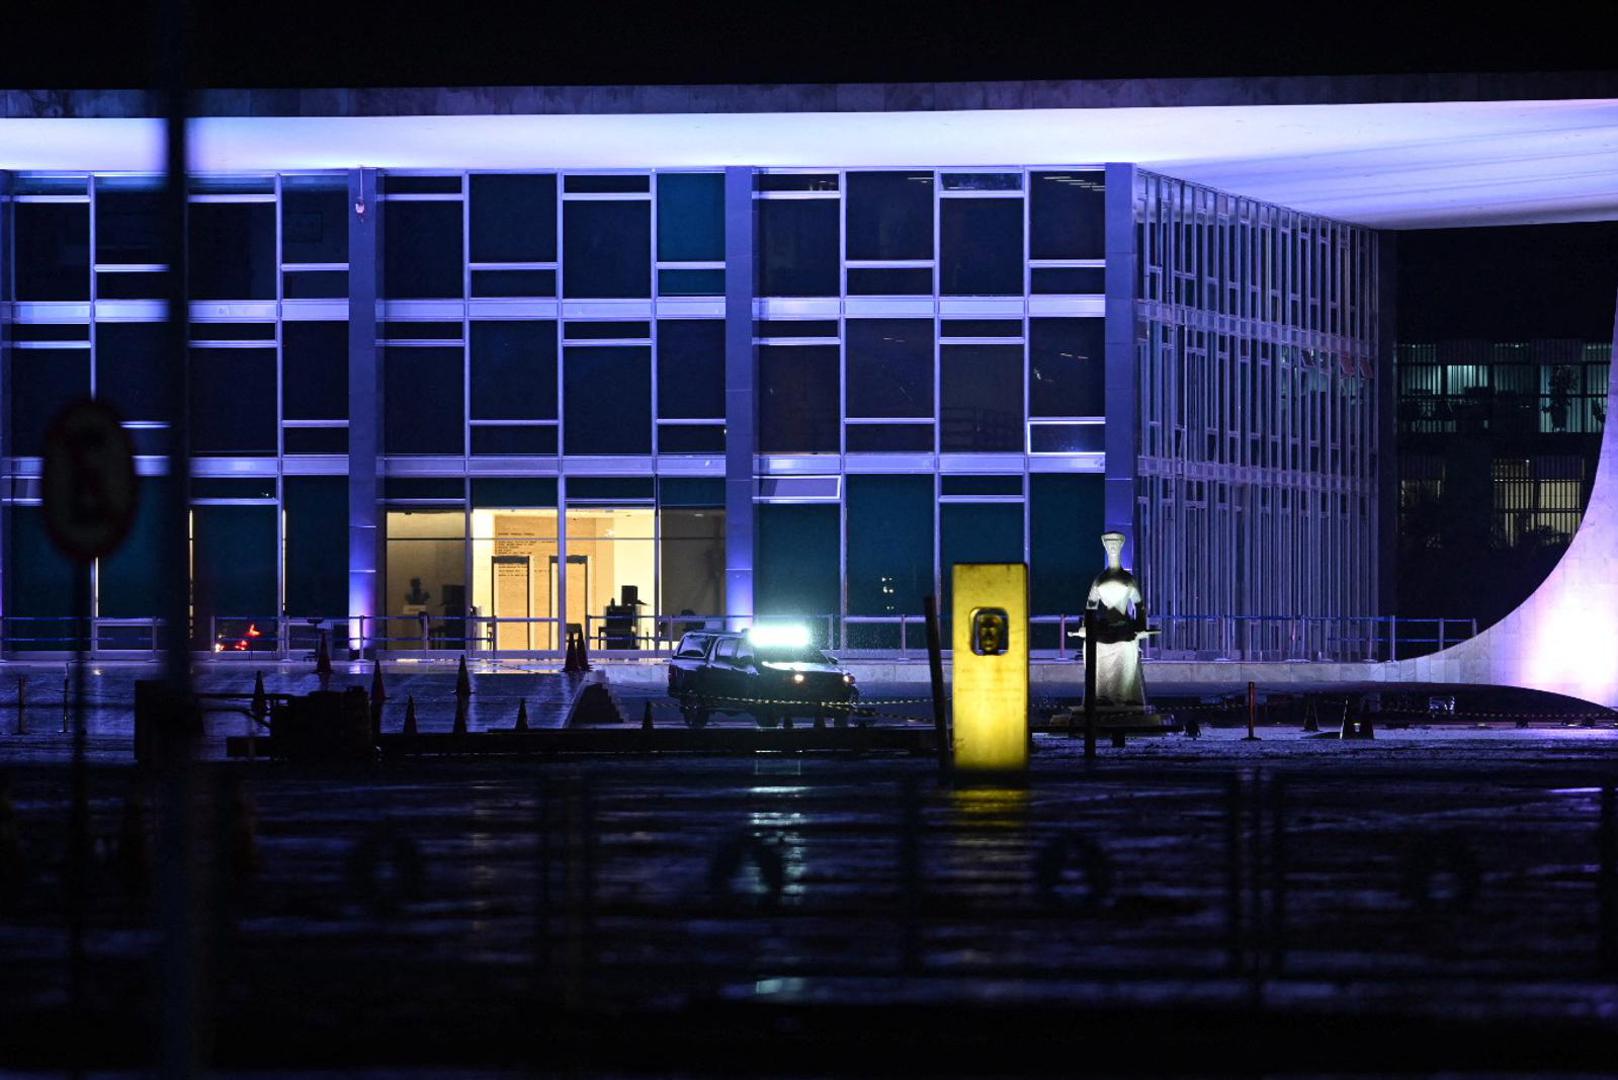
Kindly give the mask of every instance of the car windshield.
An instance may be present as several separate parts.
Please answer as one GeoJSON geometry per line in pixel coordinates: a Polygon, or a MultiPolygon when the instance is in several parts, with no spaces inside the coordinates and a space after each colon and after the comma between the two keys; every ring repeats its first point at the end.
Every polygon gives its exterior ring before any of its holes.
{"type": "Polygon", "coordinates": [[[771,645],[773,646],[757,648],[759,659],[764,662],[825,664],[831,662],[823,652],[813,646],[771,645]]]}

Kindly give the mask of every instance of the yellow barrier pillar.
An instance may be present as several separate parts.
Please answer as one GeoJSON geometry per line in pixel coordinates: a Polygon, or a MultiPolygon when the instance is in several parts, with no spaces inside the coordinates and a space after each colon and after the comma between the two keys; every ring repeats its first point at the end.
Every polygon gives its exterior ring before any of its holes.
{"type": "Polygon", "coordinates": [[[1021,563],[999,564],[955,564],[952,569],[953,754],[957,770],[1003,773],[1026,770],[1028,762],[1028,702],[1029,664],[1027,566],[1021,563]]]}

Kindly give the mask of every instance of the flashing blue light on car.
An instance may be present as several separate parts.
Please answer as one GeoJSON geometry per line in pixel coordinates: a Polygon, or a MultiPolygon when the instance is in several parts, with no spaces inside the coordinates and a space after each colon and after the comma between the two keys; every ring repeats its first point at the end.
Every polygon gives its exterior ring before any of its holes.
{"type": "Polygon", "coordinates": [[[752,627],[746,634],[756,648],[804,648],[810,644],[810,635],[808,627],[801,624],[763,624],[752,627]]]}

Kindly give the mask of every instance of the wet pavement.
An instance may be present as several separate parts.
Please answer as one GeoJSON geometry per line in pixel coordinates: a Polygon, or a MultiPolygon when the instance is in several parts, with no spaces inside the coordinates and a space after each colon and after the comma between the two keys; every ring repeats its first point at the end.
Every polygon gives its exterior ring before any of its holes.
{"type": "MultiPolygon", "coordinates": [[[[1195,1039],[1249,1068],[1306,1068],[1332,1031],[1359,1047],[1329,1064],[1343,1068],[1414,1030],[1437,1062],[1462,1065],[1485,1052],[1504,1071],[1549,1037],[1575,1065],[1618,1050],[1618,729],[1567,725],[1381,728],[1374,740],[1345,742],[1269,725],[1251,742],[1210,715],[1202,737],[1138,737],[1086,764],[1079,738],[1038,735],[1025,786],[942,783],[930,759],[870,754],[756,754],[742,758],[594,756],[555,762],[454,758],[323,767],[210,760],[194,771],[198,950],[211,1058],[223,1067],[444,1062],[596,1070],[722,1067],[741,1074],[845,1069],[875,1048],[917,1043],[909,1072],[1032,1070],[1031,1058],[991,1068],[974,1022],[1068,1051],[1127,1038],[1142,1061],[1183,1072],[1195,1062],[1173,1056],[1195,1039]],[[793,1053],[752,1058],[777,1042],[793,1053]]],[[[150,1060],[159,1018],[156,921],[165,869],[154,857],[166,812],[157,780],[132,767],[124,672],[92,683],[87,972],[78,1020],[68,1005],[68,777],[58,697],[28,704],[24,737],[0,716],[0,1067],[64,1064],[68,1048],[94,1049],[93,1063],[114,1068],[150,1060]]],[[[535,727],[560,725],[575,677],[520,671],[475,679],[471,728],[509,726],[521,699],[535,727]]],[[[449,730],[454,672],[388,675],[388,730],[414,693],[423,730],[449,730]]],[[[252,670],[209,670],[198,683],[208,693],[250,692],[252,670]]],[[[908,699],[882,708],[887,723],[925,723],[927,706],[908,699]]],[[[313,675],[265,670],[270,691],[315,689],[313,675]]],[[[622,691],[624,711],[665,706],[651,689],[622,691]]],[[[210,746],[247,721],[219,713],[210,746]]],[[[368,668],[333,678],[368,686],[368,668]]]]}

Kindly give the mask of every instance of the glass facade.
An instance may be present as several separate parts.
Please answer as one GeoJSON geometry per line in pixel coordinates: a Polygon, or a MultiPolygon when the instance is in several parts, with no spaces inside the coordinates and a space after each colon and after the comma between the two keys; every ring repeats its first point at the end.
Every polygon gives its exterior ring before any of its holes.
{"type": "MultiPolygon", "coordinates": [[[[252,624],[267,648],[309,621],[365,616],[364,640],[387,649],[550,651],[576,625],[599,647],[656,648],[689,626],[752,614],[809,617],[821,639],[843,649],[919,647],[922,598],[936,592],[947,607],[949,566],[965,560],[1029,561],[1038,617],[1077,613],[1100,550],[1108,393],[1107,281],[1108,221],[1108,173],[1097,165],[1067,168],[750,170],[752,197],[741,204],[724,171],[381,172],[376,207],[356,218],[352,172],[193,177],[189,210],[192,609],[198,648],[234,648],[252,624]],[[372,611],[350,611],[347,527],[357,516],[348,482],[351,429],[377,432],[379,577],[372,611]],[[740,424],[754,437],[751,613],[727,596],[726,444],[740,424]],[[738,368],[726,306],[739,295],[752,313],[750,363],[738,368]],[[351,341],[349,296],[378,295],[375,343],[351,341]],[[751,266],[727,265],[727,233],[750,229],[751,266]]],[[[167,419],[159,395],[165,279],[156,178],[17,174],[4,178],[3,250],[9,252],[3,417],[8,488],[3,570],[5,647],[15,652],[66,646],[65,569],[38,525],[37,461],[45,423],[68,400],[89,395],[110,401],[127,421],[148,486],[165,482],[155,444],[167,419]]],[[[157,601],[137,569],[156,532],[145,511],[128,548],[94,568],[98,647],[132,639],[111,621],[154,618],[157,601]]]]}

